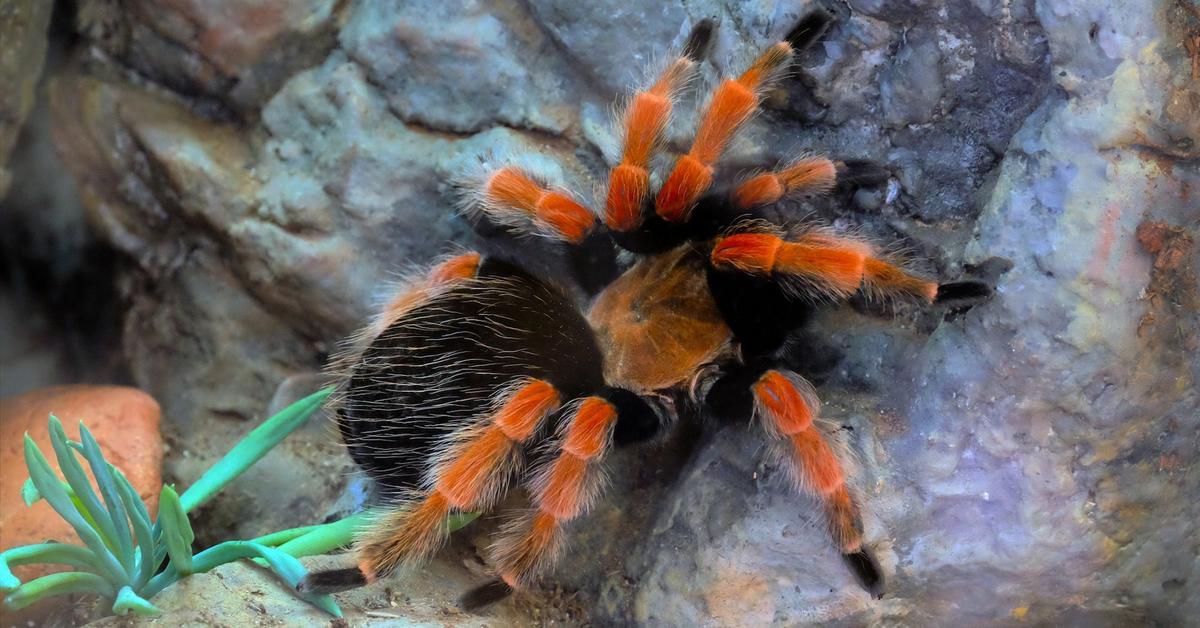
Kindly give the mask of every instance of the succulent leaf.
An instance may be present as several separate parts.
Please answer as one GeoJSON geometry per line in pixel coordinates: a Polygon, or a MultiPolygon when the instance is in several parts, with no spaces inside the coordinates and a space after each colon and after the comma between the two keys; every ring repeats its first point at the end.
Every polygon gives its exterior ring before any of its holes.
{"type": "Polygon", "coordinates": [[[26,434],[24,445],[24,454],[31,479],[39,492],[59,515],[71,525],[80,538],[96,557],[103,568],[105,577],[124,585],[126,576],[122,565],[111,552],[96,529],[86,520],[72,498],[64,488],[48,462],[32,439],[26,434]]]}
{"type": "Polygon", "coordinates": [[[187,516],[180,502],[179,494],[169,485],[163,485],[159,501],[158,523],[161,527],[162,539],[166,546],[166,550],[171,559],[171,564],[181,576],[193,573],[192,543],[194,539],[194,534],[187,516]]]}
{"type": "Polygon", "coordinates": [[[132,575],[135,571],[135,558],[132,538],[129,526],[129,519],[109,464],[103,456],[99,444],[85,425],[81,422],[79,426],[82,450],[102,495],[115,533],[117,554],[125,568],[126,572],[132,575]]]}
{"type": "Polygon", "coordinates": [[[92,573],[76,571],[52,574],[38,578],[23,584],[8,594],[4,599],[5,606],[12,610],[21,609],[48,597],[76,593],[93,593],[112,598],[116,594],[112,585],[107,579],[92,573]]]}

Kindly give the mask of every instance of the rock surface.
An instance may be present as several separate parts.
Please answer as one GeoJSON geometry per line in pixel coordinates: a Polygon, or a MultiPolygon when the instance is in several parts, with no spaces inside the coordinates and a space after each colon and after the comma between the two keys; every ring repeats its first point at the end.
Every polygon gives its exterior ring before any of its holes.
{"type": "Polygon", "coordinates": [[[4,199],[11,183],[12,173],[8,165],[9,157],[16,143],[23,124],[33,105],[35,98],[34,90],[40,77],[47,48],[47,34],[53,4],[36,0],[14,0],[0,5],[0,84],[5,88],[0,93],[0,199],[4,199]]]}
{"type": "MultiPolygon", "coordinates": [[[[1117,1],[1043,0],[917,2],[853,1],[835,6],[840,22],[730,150],[731,166],[769,165],[805,149],[886,163],[896,175],[886,195],[868,191],[781,211],[794,217],[812,210],[839,225],[903,242],[947,278],[1009,265],[994,301],[966,312],[909,314],[889,323],[843,309],[820,322],[838,364],[822,388],[826,416],[849,426],[862,463],[857,479],[869,502],[867,528],[890,580],[889,596],[876,603],[855,587],[813,520],[813,504],[788,494],[764,466],[754,435],[731,429],[699,440],[683,436],[661,449],[620,454],[610,496],[575,531],[575,548],[553,579],[581,595],[597,622],[690,625],[824,621],[850,625],[895,623],[1176,623],[1197,614],[1197,464],[1196,255],[1184,236],[1198,225],[1194,189],[1200,168],[1199,18],[1192,3],[1166,0],[1135,8],[1117,1]]],[[[167,409],[168,475],[187,484],[263,415],[277,385],[320,367],[340,338],[361,323],[394,273],[456,245],[512,248],[500,238],[478,238],[452,210],[451,178],[482,153],[536,152],[557,160],[575,189],[592,189],[613,157],[607,107],[644,67],[704,16],[722,20],[706,81],[737,70],[753,52],[787,32],[810,4],[532,0],[528,2],[298,3],[170,3],[161,13],[104,2],[82,2],[92,48],[52,82],[56,140],[104,237],[137,264],[123,282],[130,300],[124,342],[134,375],[167,409]]],[[[282,446],[200,518],[218,537],[247,537],[331,513],[348,466],[325,430],[312,429],[282,446]]],[[[537,241],[520,245],[535,267],[548,268],[560,255],[537,241]]],[[[671,132],[672,148],[685,147],[695,117],[685,105],[671,132]]]]}
{"type": "Polygon", "coordinates": [[[461,612],[455,605],[453,593],[469,585],[464,572],[446,565],[436,565],[402,589],[382,586],[372,586],[335,596],[345,616],[335,619],[296,597],[267,570],[244,561],[222,566],[208,573],[193,575],[166,589],[152,600],[163,614],[146,618],[125,618],[111,617],[87,624],[96,628],[201,626],[342,627],[372,626],[404,628],[419,626],[460,626],[466,628],[482,628],[488,626],[521,625],[528,622],[529,617],[506,605],[481,616],[461,612]]]}
{"type": "MultiPolygon", "coordinates": [[[[76,385],[41,389],[0,400],[0,549],[52,540],[67,543],[79,543],[78,537],[70,526],[43,500],[26,508],[21,497],[21,486],[29,476],[23,452],[25,434],[29,434],[54,465],[54,458],[48,431],[48,418],[51,413],[60,418],[70,439],[79,439],[79,421],[84,422],[100,444],[108,461],[122,470],[152,512],[156,512],[158,498],[162,484],[162,442],[159,430],[161,411],[154,399],[140,390],[125,387],[76,385]]],[[[15,574],[24,581],[58,570],[47,566],[31,565],[15,568],[15,574]]]]}

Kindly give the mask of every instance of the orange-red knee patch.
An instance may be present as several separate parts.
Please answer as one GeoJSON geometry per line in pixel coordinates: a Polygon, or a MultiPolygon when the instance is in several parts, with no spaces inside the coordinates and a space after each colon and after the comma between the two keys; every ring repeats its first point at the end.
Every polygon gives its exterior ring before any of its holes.
{"type": "Polygon", "coordinates": [[[649,192],[649,173],[645,168],[627,164],[622,164],[614,168],[610,176],[609,190],[606,204],[605,221],[610,228],[617,231],[627,231],[636,227],[640,221],[642,204],[649,192]]]}
{"type": "Polygon", "coordinates": [[[533,380],[520,388],[509,397],[497,412],[493,421],[498,428],[510,439],[516,442],[523,442],[531,436],[548,413],[558,406],[560,401],[558,392],[552,385],[543,380],[533,380]]]}
{"type": "Polygon", "coordinates": [[[670,222],[682,222],[687,218],[695,201],[711,186],[713,173],[712,168],[689,154],[681,157],[656,196],[655,209],[659,216],[670,222]]]}
{"type": "Polygon", "coordinates": [[[804,158],[777,172],[760,174],[742,183],[732,195],[735,205],[741,208],[748,208],[776,202],[786,194],[798,192],[813,193],[824,193],[829,191],[836,182],[836,168],[829,159],[821,157],[804,158]]]}
{"type": "Polygon", "coordinates": [[[776,259],[783,243],[779,237],[768,233],[742,233],[724,237],[717,242],[710,256],[711,262],[718,267],[732,267],[745,272],[756,274],[770,274],[776,265],[776,259]]]}
{"type": "Polygon", "coordinates": [[[650,161],[668,124],[673,107],[672,99],[694,68],[695,62],[685,57],[679,57],[669,64],[657,81],[648,90],[635,94],[624,116],[625,136],[621,163],[611,174],[604,221],[609,227],[617,231],[628,231],[640,224],[643,202],[649,193],[649,173],[650,161]]]}
{"type": "Polygon", "coordinates": [[[485,185],[484,195],[488,202],[497,205],[511,207],[527,211],[532,211],[544,192],[542,186],[519,169],[513,166],[506,166],[494,172],[488,179],[485,185]]]}
{"type": "Polygon", "coordinates": [[[455,256],[435,266],[430,272],[429,276],[431,281],[438,284],[447,283],[464,279],[472,278],[476,275],[481,259],[480,254],[472,252],[455,256]]]}
{"type": "Polygon", "coordinates": [[[648,164],[652,153],[659,140],[660,135],[667,125],[672,109],[672,105],[669,97],[642,92],[635,95],[626,114],[626,135],[623,162],[643,167],[648,164]]]}
{"type": "Polygon", "coordinates": [[[562,445],[563,451],[582,460],[590,460],[600,455],[607,447],[617,416],[616,410],[610,403],[599,397],[588,397],[583,400],[574,414],[562,445]]]}
{"type": "Polygon", "coordinates": [[[773,173],[766,173],[756,176],[746,181],[737,187],[732,196],[736,206],[745,209],[778,201],[786,191],[779,178],[773,173]]]}
{"type": "Polygon", "coordinates": [[[484,187],[485,207],[514,209],[529,213],[534,220],[570,242],[580,242],[594,226],[595,218],[591,212],[564,193],[549,190],[514,166],[506,166],[493,173],[488,179],[484,187]]]}
{"type": "Polygon", "coordinates": [[[753,393],[767,415],[765,419],[771,422],[769,429],[782,436],[790,436],[810,428],[814,417],[814,409],[790,379],[778,371],[769,370],[760,377],[753,387],[753,393]]]}
{"type": "Polygon", "coordinates": [[[533,211],[537,220],[549,226],[566,240],[572,242],[581,242],[591,230],[595,222],[595,216],[587,209],[566,195],[559,192],[545,192],[536,203],[533,211]]]}

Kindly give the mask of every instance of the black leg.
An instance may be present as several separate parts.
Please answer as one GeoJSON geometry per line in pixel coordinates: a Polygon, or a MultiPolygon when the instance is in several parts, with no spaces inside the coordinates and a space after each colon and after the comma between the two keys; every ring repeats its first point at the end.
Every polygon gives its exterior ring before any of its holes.
{"type": "Polygon", "coordinates": [[[600,394],[617,409],[618,417],[613,434],[613,444],[618,447],[647,441],[661,435],[670,422],[667,409],[656,407],[653,401],[641,397],[625,389],[607,388],[600,394]]]}

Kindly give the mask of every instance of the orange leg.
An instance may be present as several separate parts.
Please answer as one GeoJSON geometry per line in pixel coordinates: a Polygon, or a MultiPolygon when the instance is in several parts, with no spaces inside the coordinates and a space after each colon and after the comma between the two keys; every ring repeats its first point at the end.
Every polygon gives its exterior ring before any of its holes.
{"type": "Polygon", "coordinates": [[[864,241],[841,237],[817,230],[799,236],[796,241],[819,246],[842,247],[855,247],[864,254],[863,278],[863,289],[868,295],[879,298],[912,297],[930,304],[937,296],[938,284],[920,277],[909,272],[896,263],[881,256],[874,247],[864,241]]]}
{"type": "Polygon", "coordinates": [[[712,250],[710,261],[717,268],[735,269],[747,273],[775,278],[784,290],[798,298],[815,298],[822,297],[847,298],[861,286],[865,257],[858,247],[794,242],[785,240],[779,234],[768,232],[733,233],[719,239],[712,250]]]}
{"type": "Polygon", "coordinates": [[[559,452],[556,458],[537,472],[530,483],[534,508],[506,528],[493,547],[494,561],[501,579],[511,587],[516,588],[529,585],[536,575],[554,561],[563,541],[563,524],[585,512],[600,489],[601,478],[598,473],[598,465],[611,446],[612,434],[617,418],[615,406],[600,397],[586,397],[578,403],[558,443],[559,452]]]}
{"type": "Polygon", "coordinates": [[[925,280],[906,271],[902,268],[890,262],[875,258],[867,258],[864,269],[864,286],[868,293],[883,298],[908,296],[917,298],[932,303],[938,296],[938,283],[925,280]]]}
{"type": "Polygon", "coordinates": [[[799,375],[788,371],[767,370],[752,387],[756,415],[769,439],[775,455],[787,472],[795,489],[818,498],[824,505],[829,532],[842,554],[848,557],[856,573],[873,592],[878,594],[882,586],[882,579],[874,560],[863,548],[863,531],[859,509],[846,482],[846,473],[838,455],[816,424],[819,412],[818,401],[812,387],[799,375]]]}
{"type": "Polygon", "coordinates": [[[613,170],[610,177],[604,220],[607,226],[616,231],[629,231],[640,224],[642,205],[649,192],[650,162],[660,144],[671,115],[675,98],[679,90],[692,74],[696,63],[687,56],[680,56],[669,64],[664,72],[650,88],[634,95],[624,115],[624,148],[621,162],[613,170]]]}
{"type": "Polygon", "coordinates": [[[937,284],[912,274],[893,263],[880,258],[870,244],[857,239],[840,237],[817,230],[786,239],[780,231],[759,230],[726,235],[717,240],[710,255],[710,262],[717,268],[733,269],[750,274],[774,277],[785,291],[798,298],[847,298],[860,289],[873,296],[884,297],[908,296],[932,302],[937,294],[937,284]]]}
{"type": "Polygon", "coordinates": [[[650,87],[634,95],[623,116],[624,134],[624,145],[621,162],[614,168],[610,176],[604,220],[607,226],[614,231],[629,231],[641,224],[643,203],[649,194],[651,160],[661,144],[678,92],[694,73],[696,65],[704,55],[713,34],[714,23],[704,19],[696,25],[678,57],[673,59],[650,87]]]}
{"type": "Polygon", "coordinates": [[[592,212],[579,203],[564,191],[552,189],[517,166],[508,165],[489,173],[483,178],[476,196],[469,200],[468,206],[482,212],[497,223],[519,230],[530,230],[544,236],[573,243],[581,242],[595,227],[596,219],[592,212]]]}
{"type": "Polygon", "coordinates": [[[766,89],[789,64],[793,56],[793,48],[788,42],[781,42],[769,47],[738,79],[727,79],[717,87],[699,125],[689,153],[680,158],[656,197],[656,213],[669,222],[685,222],[696,200],[711,186],[713,175],[713,167],[738,129],[756,110],[766,89]]]}
{"type": "Polygon", "coordinates": [[[747,180],[737,187],[732,194],[733,202],[738,208],[747,209],[776,202],[786,195],[800,193],[823,194],[831,190],[836,182],[837,174],[835,163],[824,157],[805,157],[777,171],[760,174],[747,180]]]}
{"type": "Polygon", "coordinates": [[[485,422],[464,431],[443,453],[431,472],[432,489],[419,498],[381,515],[361,537],[356,548],[360,570],[368,582],[404,563],[418,563],[428,558],[444,543],[447,533],[446,518],[453,511],[468,511],[488,509],[504,495],[508,480],[520,463],[520,446],[532,436],[545,418],[560,405],[559,393],[547,381],[532,379],[517,385],[485,422]]]}

